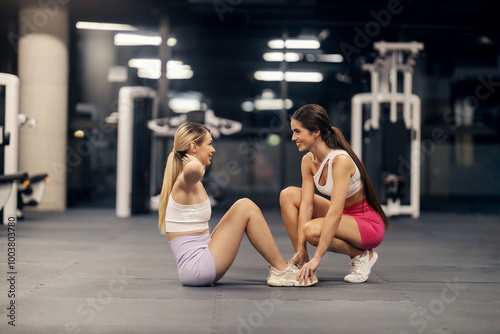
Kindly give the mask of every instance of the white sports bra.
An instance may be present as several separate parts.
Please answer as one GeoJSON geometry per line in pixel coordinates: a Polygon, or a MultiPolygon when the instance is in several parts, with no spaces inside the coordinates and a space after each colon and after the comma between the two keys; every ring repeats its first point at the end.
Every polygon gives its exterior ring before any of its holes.
{"type": "Polygon", "coordinates": [[[316,188],[323,194],[327,196],[331,196],[333,188],[332,165],[332,161],[337,155],[341,154],[349,156],[355,165],[356,170],[354,175],[351,176],[349,188],[346,198],[349,198],[355,194],[360,190],[362,186],[361,177],[359,170],[357,166],[349,155],[345,150],[331,150],[329,154],[325,158],[319,168],[317,172],[313,177],[316,188]],[[328,161],[328,166],[327,179],[325,185],[321,186],[319,182],[321,176],[324,168],[327,161],[328,161]]]}
{"type": "Polygon", "coordinates": [[[183,205],[175,202],[170,193],[170,195],[166,210],[165,221],[166,232],[185,232],[206,229],[210,228],[208,222],[211,216],[211,207],[209,199],[201,203],[189,205],[183,205]]]}

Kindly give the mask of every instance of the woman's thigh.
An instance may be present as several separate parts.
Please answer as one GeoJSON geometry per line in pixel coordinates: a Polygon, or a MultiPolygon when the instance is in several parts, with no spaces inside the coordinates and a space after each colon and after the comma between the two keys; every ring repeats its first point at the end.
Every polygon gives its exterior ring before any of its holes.
{"type": "Polygon", "coordinates": [[[313,201],[314,205],[313,214],[313,219],[325,217],[329,209],[330,205],[330,201],[327,199],[319,195],[315,194],[314,197],[313,201]]]}
{"type": "MultiPolygon", "coordinates": [[[[325,217],[328,211],[330,202],[329,200],[319,195],[314,194],[313,201],[313,219],[316,218],[325,217]]],[[[286,189],[287,195],[287,200],[291,201],[298,210],[300,207],[302,195],[302,189],[299,187],[289,187],[286,189]]]]}
{"type": "MultiPolygon", "coordinates": [[[[357,221],[351,216],[346,215],[342,215],[340,222],[334,237],[348,242],[354,246],[360,248],[362,244],[362,240],[360,232],[357,221]]],[[[308,229],[315,231],[320,235],[322,227],[324,223],[325,218],[321,217],[312,220],[307,223],[308,229]]]]}

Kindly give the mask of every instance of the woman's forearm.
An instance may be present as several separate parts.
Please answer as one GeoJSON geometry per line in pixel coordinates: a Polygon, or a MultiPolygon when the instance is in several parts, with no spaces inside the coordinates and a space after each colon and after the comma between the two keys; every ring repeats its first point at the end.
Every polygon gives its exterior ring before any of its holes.
{"type": "Polygon", "coordinates": [[[298,249],[302,249],[306,247],[306,241],[305,237],[304,228],[305,224],[312,219],[312,209],[310,208],[305,207],[301,205],[301,208],[299,209],[298,224],[297,228],[298,242],[298,249]]]}
{"type": "Polygon", "coordinates": [[[320,237],[314,257],[320,261],[328,249],[334,237],[339,225],[341,217],[341,214],[327,214],[322,225],[320,237]]]}

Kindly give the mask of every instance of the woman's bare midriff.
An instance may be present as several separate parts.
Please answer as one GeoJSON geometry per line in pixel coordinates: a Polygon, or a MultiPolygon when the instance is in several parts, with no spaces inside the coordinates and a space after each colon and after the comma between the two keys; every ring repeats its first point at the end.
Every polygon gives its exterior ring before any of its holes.
{"type": "Polygon", "coordinates": [[[364,200],[366,197],[365,198],[364,188],[361,188],[359,191],[352,196],[346,199],[344,207],[346,208],[357,204],[364,200]]]}
{"type": "Polygon", "coordinates": [[[183,235],[193,234],[207,232],[205,231],[209,231],[209,229],[200,229],[202,230],[197,230],[186,232],[167,232],[167,237],[169,241],[171,241],[176,238],[183,235]]]}

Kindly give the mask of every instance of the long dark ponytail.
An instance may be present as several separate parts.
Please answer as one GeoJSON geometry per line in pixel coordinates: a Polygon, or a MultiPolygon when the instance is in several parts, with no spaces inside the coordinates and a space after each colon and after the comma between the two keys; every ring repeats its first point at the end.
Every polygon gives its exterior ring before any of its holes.
{"type": "Polygon", "coordinates": [[[349,144],[339,129],[330,125],[328,114],[323,107],[314,104],[310,104],[302,107],[293,114],[292,118],[302,123],[303,127],[312,132],[319,131],[322,139],[330,149],[341,149],[346,151],[354,161],[359,170],[361,175],[361,179],[365,193],[367,202],[380,216],[382,218],[387,229],[390,229],[390,223],[382,208],[377,194],[363,164],[354,152],[349,144]]]}

